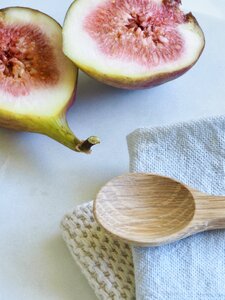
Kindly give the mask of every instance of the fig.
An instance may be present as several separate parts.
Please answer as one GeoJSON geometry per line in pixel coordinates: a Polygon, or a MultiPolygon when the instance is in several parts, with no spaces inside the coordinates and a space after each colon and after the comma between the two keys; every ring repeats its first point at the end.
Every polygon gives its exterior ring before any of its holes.
{"type": "Polygon", "coordinates": [[[110,85],[121,88],[134,89],[152,87],[174,79],[180,76],[190,69],[198,60],[205,46],[205,40],[203,32],[194,16],[190,13],[186,14],[181,10],[181,0],[76,0],[69,9],[66,16],[63,28],[63,45],[64,53],[82,70],[96,79],[110,85]]]}
{"type": "Polygon", "coordinates": [[[3,127],[16,130],[34,132],[44,134],[52,138],[70,148],[78,152],[89,152],[91,147],[99,142],[98,137],[91,137],[84,141],[80,141],[73,133],[68,126],[66,119],[66,113],[73,101],[76,89],[77,75],[77,69],[74,65],[64,54],[62,50],[62,28],[57,22],[47,15],[41,12],[27,8],[13,7],[0,10],[0,126],[3,127]]]}

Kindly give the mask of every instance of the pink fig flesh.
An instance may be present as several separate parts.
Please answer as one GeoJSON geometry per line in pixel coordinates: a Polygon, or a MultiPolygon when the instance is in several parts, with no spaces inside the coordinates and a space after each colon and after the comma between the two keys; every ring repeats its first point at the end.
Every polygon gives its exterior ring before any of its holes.
{"type": "Polygon", "coordinates": [[[59,72],[52,46],[49,41],[46,35],[41,31],[39,27],[31,24],[14,26],[15,25],[4,25],[4,23],[0,23],[0,88],[4,91],[14,96],[28,96],[33,88],[37,89],[39,87],[43,88],[46,87],[56,85],[59,79],[59,72]]]}
{"type": "Polygon", "coordinates": [[[137,1],[133,1],[134,6],[131,12],[127,7],[127,1],[108,2],[100,6],[85,19],[84,28],[96,42],[103,53],[108,56],[113,58],[122,57],[128,61],[134,61],[141,65],[146,66],[150,68],[156,66],[161,62],[165,63],[172,60],[179,58],[184,50],[184,42],[180,33],[176,30],[176,26],[185,22],[185,14],[178,8],[174,11],[173,6],[170,10],[166,5],[159,5],[153,1],[143,0],[140,5],[137,1]],[[120,15],[122,10],[126,14],[123,19],[120,15]]]}
{"type": "Polygon", "coordinates": [[[203,33],[195,18],[190,14],[185,14],[181,9],[181,0],[144,0],[140,1],[136,0],[102,0],[104,1],[94,0],[89,4],[87,0],[76,0],[69,10],[65,21],[63,33],[64,39],[64,53],[73,60],[77,66],[90,75],[99,80],[117,87],[128,88],[139,88],[155,86],[178,77],[191,68],[196,62],[203,51],[205,42],[203,33]]]}

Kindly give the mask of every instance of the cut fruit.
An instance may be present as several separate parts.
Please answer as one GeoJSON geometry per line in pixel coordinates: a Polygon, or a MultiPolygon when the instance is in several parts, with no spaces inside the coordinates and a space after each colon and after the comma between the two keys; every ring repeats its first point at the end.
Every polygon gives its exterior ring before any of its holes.
{"type": "Polygon", "coordinates": [[[77,69],[69,59],[62,53],[62,30],[59,24],[50,17],[38,11],[26,8],[13,7],[0,10],[0,126],[17,130],[35,132],[44,134],[54,139],[75,151],[82,152],[89,152],[91,147],[95,144],[100,142],[98,138],[92,137],[83,142],[76,138],[73,133],[69,128],[65,117],[66,112],[73,102],[76,89],[77,75],[77,69]]]}
{"type": "Polygon", "coordinates": [[[187,71],[196,63],[204,48],[205,42],[204,35],[196,20],[191,13],[186,14],[180,9],[181,0],[175,0],[76,0],[69,9],[65,20],[63,31],[63,43],[64,53],[83,71],[100,81],[116,87],[132,89],[142,88],[155,86],[179,77],[187,71]]]}

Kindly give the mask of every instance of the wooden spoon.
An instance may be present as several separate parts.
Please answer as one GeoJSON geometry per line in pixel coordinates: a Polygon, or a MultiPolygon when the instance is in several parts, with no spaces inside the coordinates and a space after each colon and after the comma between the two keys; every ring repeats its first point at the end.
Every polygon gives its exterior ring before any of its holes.
{"type": "Polygon", "coordinates": [[[225,197],[212,196],[202,193],[187,186],[173,179],[158,175],[148,174],[139,174],[135,173],[121,176],[113,179],[109,182],[100,190],[94,203],[94,214],[97,221],[105,230],[117,237],[129,243],[141,246],[156,246],[173,242],[197,233],[208,230],[225,228],[225,197]]]}

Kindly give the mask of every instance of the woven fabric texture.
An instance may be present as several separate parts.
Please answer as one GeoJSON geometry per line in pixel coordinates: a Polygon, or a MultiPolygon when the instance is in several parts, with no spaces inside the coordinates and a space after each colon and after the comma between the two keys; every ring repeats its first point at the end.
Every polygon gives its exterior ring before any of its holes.
{"type": "MultiPolygon", "coordinates": [[[[209,119],[150,129],[139,129],[128,136],[128,145],[130,156],[130,168],[132,172],[147,172],[156,173],[172,177],[196,189],[210,194],[225,195],[225,117],[218,117],[209,119]]],[[[133,248],[133,257],[135,270],[136,288],[136,296],[138,300],[225,300],[225,230],[202,233],[166,246],[151,248],[133,248]]]]}
{"type": "Polygon", "coordinates": [[[130,247],[126,244],[110,237],[103,229],[98,226],[93,217],[93,202],[89,202],[78,207],[71,213],[65,216],[61,224],[63,237],[73,257],[77,263],[93,289],[97,297],[104,300],[108,299],[117,300],[123,299],[130,300],[135,300],[133,265],[131,251],[130,247]]]}

